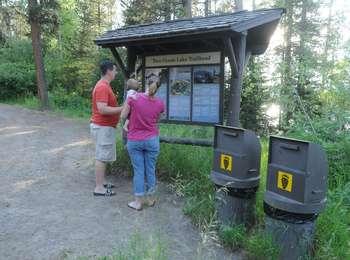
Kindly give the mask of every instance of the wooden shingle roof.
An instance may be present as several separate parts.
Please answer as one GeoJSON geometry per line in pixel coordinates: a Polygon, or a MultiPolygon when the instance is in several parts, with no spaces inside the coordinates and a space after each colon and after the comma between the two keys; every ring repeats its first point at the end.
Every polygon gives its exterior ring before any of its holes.
{"type": "Polygon", "coordinates": [[[274,9],[265,9],[250,11],[241,11],[227,14],[204,17],[188,19],[182,19],[130,26],[108,31],[96,39],[95,43],[100,46],[114,44],[123,45],[127,45],[132,42],[139,41],[144,41],[156,39],[177,37],[178,36],[185,36],[189,35],[228,31],[237,32],[247,31],[253,28],[279,20],[284,12],[284,9],[280,8],[274,9]]]}

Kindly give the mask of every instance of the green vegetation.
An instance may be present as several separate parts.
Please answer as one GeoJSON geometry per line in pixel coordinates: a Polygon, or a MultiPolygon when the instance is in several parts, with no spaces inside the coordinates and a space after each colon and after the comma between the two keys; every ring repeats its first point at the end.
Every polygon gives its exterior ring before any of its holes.
{"type": "MultiPolygon", "coordinates": [[[[316,238],[315,259],[346,259],[350,257],[348,244],[350,221],[350,135],[346,125],[348,114],[345,109],[347,100],[343,101],[344,95],[337,95],[331,92],[325,103],[324,111],[326,111],[322,117],[316,117],[310,122],[305,123],[305,118],[300,114],[294,126],[284,134],[299,139],[313,141],[320,144],[326,149],[329,163],[329,185],[327,209],[318,217],[316,238]],[[311,124],[317,133],[314,134],[311,124]]],[[[215,225],[214,202],[214,187],[209,177],[212,161],[212,149],[206,148],[178,145],[162,144],[158,167],[160,178],[169,182],[175,193],[185,198],[184,213],[191,217],[194,223],[202,230],[211,234],[218,229],[215,225]]],[[[246,250],[250,257],[258,259],[273,259],[277,251],[272,242],[263,232],[264,216],[262,202],[265,185],[267,162],[267,153],[268,143],[266,138],[262,138],[261,183],[258,193],[257,206],[257,216],[258,222],[256,227],[248,233],[241,227],[226,227],[218,231],[224,245],[234,249],[242,248],[246,250]]],[[[61,88],[51,89],[49,94],[52,110],[71,117],[88,119],[90,114],[90,100],[74,92],[68,92],[61,88]]],[[[162,135],[169,136],[207,138],[213,138],[213,129],[208,127],[193,126],[161,125],[162,135]]],[[[119,159],[113,167],[115,169],[131,172],[128,155],[122,146],[120,136],[118,140],[119,159]]],[[[28,108],[36,108],[40,105],[33,95],[29,95],[16,98],[6,99],[6,103],[20,104],[28,108]]],[[[110,256],[104,259],[129,259],[121,253],[115,256],[110,256]]],[[[153,259],[164,259],[162,258],[149,258],[153,259]]]]}
{"type": "MultiPolygon", "coordinates": [[[[346,5],[340,7],[340,1],[300,0],[287,1],[277,0],[252,1],[252,8],[285,7],[287,11],[279,29],[277,43],[263,56],[252,58],[247,66],[246,76],[243,83],[241,120],[243,127],[254,130],[261,135],[262,150],[261,171],[261,181],[257,196],[257,225],[247,232],[243,227],[217,227],[215,222],[214,195],[215,190],[209,178],[212,161],[212,149],[178,145],[162,144],[158,165],[158,176],[169,183],[175,193],[185,198],[184,211],[202,231],[214,236],[218,235],[225,246],[234,249],[242,248],[254,259],[273,259],[277,252],[271,240],[263,233],[264,223],[263,198],[266,177],[268,142],[268,134],[277,134],[320,143],[327,151],[329,166],[328,202],[325,211],[318,217],[315,250],[315,259],[350,259],[349,240],[350,232],[350,40],[344,32],[347,24],[346,5]],[[278,118],[269,118],[264,111],[273,103],[281,108],[278,118]]],[[[109,51],[96,48],[93,42],[94,38],[114,25],[116,1],[88,0],[83,1],[71,0],[51,1],[48,9],[42,6],[38,13],[44,13],[42,25],[42,47],[51,111],[87,121],[90,115],[90,97],[92,88],[99,77],[97,64],[103,59],[113,57],[109,51]]],[[[30,29],[28,22],[26,1],[1,1],[0,9],[0,101],[33,109],[40,107],[38,100],[32,44],[29,37],[30,29]]],[[[123,17],[118,17],[118,21],[123,20],[126,25],[180,18],[184,15],[184,6],[179,5],[177,1],[164,1],[154,0],[136,1],[126,0],[123,7],[123,17]]],[[[208,127],[168,125],[161,125],[161,134],[167,136],[206,138],[213,138],[213,129],[208,127]]],[[[137,243],[131,243],[138,255],[130,255],[128,249],[105,259],[137,259],[141,256],[163,260],[163,246],[151,253],[137,243]]],[[[221,1],[213,6],[204,6],[198,1],[193,1],[193,15],[203,15],[232,11],[232,1],[221,1]]],[[[118,136],[118,160],[111,169],[131,173],[129,158],[118,136]]],[[[121,103],[124,79],[119,72],[113,84],[114,91],[118,94],[121,103]]],[[[225,115],[227,112],[229,74],[225,79],[225,115]]],[[[125,51],[121,50],[121,57],[125,58],[125,51]]]]}
{"type": "Polygon", "coordinates": [[[132,237],[127,246],[110,256],[98,257],[97,260],[141,260],[146,259],[159,260],[163,260],[167,259],[166,249],[167,247],[163,240],[159,237],[155,237],[143,238],[140,234],[136,234],[132,236],[132,237]]]}
{"type": "Polygon", "coordinates": [[[253,259],[262,259],[273,260],[278,259],[279,251],[278,247],[275,244],[273,240],[269,235],[258,229],[246,240],[246,244],[245,247],[248,253],[248,256],[253,259]]]}
{"type": "Polygon", "coordinates": [[[224,245],[234,250],[244,247],[244,244],[246,240],[246,235],[247,231],[245,227],[242,225],[238,225],[240,226],[233,226],[235,227],[228,226],[224,226],[220,228],[219,232],[219,236],[222,241],[223,241],[224,245]]]}
{"type": "Polygon", "coordinates": [[[166,251],[167,251],[167,244],[162,240],[160,235],[150,235],[146,237],[138,233],[134,233],[131,237],[127,244],[123,247],[119,249],[115,250],[113,254],[107,256],[87,257],[74,257],[70,256],[70,252],[64,252],[63,259],[72,260],[74,259],[79,260],[86,260],[90,259],[101,260],[142,260],[146,259],[153,260],[164,260],[168,259],[166,251]]]}
{"type": "MultiPolygon", "coordinates": [[[[211,234],[216,230],[224,245],[235,250],[241,248],[245,249],[251,258],[262,259],[275,259],[263,256],[274,256],[278,251],[268,236],[262,231],[264,223],[263,200],[263,194],[265,189],[268,143],[266,138],[262,138],[261,182],[257,197],[257,215],[258,223],[249,233],[242,227],[224,227],[220,229],[215,225],[214,196],[214,187],[209,178],[212,161],[212,149],[208,148],[178,145],[162,144],[158,165],[158,175],[161,180],[168,181],[174,192],[185,199],[184,213],[192,218],[194,224],[198,226],[203,232],[207,232],[211,234]]],[[[313,121],[313,127],[318,130],[318,134],[314,135],[310,127],[305,125],[291,129],[286,134],[290,137],[312,141],[319,143],[326,149],[329,163],[329,185],[328,200],[326,210],[318,216],[316,238],[315,259],[346,259],[350,257],[348,244],[350,221],[350,178],[348,174],[350,167],[350,136],[345,129],[339,130],[340,125],[319,118],[313,121]],[[335,134],[329,135],[329,131],[335,134]]],[[[71,97],[55,92],[56,96],[50,95],[54,105],[54,110],[69,116],[88,118],[89,102],[85,103],[74,95],[71,97]]],[[[195,126],[161,125],[162,135],[169,136],[205,138],[213,138],[213,129],[209,127],[195,126]]],[[[121,143],[120,135],[117,141],[119,159],[111,168],[121,171],[126,171],[131,175],[131,168],[128,156],[121,143]]],[[[31,108],[38,106],[35,98],[29,97],[12,102],[31,108]]]]}

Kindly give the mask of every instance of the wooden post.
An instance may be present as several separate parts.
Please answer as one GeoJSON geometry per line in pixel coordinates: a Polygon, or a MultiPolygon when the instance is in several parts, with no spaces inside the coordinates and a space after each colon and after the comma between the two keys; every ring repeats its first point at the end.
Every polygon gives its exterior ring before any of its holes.
{"type": "Polygon", "coordinates": [[[228,47],[229,56],[234,56],[237,64],[231,63],[231,71],[237,70],[237,76],[236,73],[232,73],[231,78],[230,94],[229,111],[228,120],[227,125],[229,126],[240,127],[239,114],[240,116],[240,104],[242,84],[244,69],[246,53],[246,33],[242,33],[237,41],[235,41],[234,48],[234,53],[232,53],[232,49],[228,47]]]}
{"type": "Polygon", "coordinates": [[[126,82],[130,77],[135,70],[136,63],[137,57],[134,50],[133,51],[132,47],[127,47],[127,63],[126,61],[127,70],[126,68],[127,72],[125,77],[124,92],[124,101],[126,98],[126,93],[127,91],[126,86],[126,82]]]}
{"type": "Polygon", "coordinates": [[[137,57],[134,50],[133,51],[132,47],[127,47],[127,70],[128,78],[135,70],[135,68],[137,57]]]}
{"type": "MultiPolygon", "coordinates": [[[[221,187],[219,185],[216,194],[216,208],[219,222],[224,225],[238,225],[242,224],[248,227],[254,226],[255,220],[255,216],[256,188],[237,189],[228,187],[221,187]]],[[[229,112],[227,125],[229,126],[240,127],[239,114],[240,116],[240,101],[241,97],[242,81],[245,67],[247,64],[251,53],[246,50],[246,39],[247,33],[245,32],[236,38],[231,39],[231,37],[224,39],[225,41],[226,52],[230,62],[231,72],[230,97],[229,102],[229,112]]]]}
{"type": "Polygon", "coordinates": [[[280,248],[279,259],[287,260],[302,259],[311,259],[314,245],[314,239],[316,231],[316,222],[318,214],[294,214],[290,212],[286,212],[273,208],[264,202],[265,222],[265,232],[273,238],[274,242],[280,248]]]}

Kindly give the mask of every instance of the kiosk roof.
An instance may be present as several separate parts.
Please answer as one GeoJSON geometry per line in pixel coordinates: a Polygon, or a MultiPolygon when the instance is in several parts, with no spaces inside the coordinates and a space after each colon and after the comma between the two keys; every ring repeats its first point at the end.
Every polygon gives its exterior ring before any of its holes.
{"type": "Polygon", "coordinates": [[[109,45],[127,46],[139,42],[165,38],[174,38],[184,36],[228,31],[235,32],[242,32],[276,21],[280,19],[285,10],[281,8],[277,8],[275,9],[263,9],[251,11],[242,11],[220,15],[217,15],[205,17],[200,17],[189,19],[182,19],[160,22],[130,26],[108,31],[96,39],[95,43],[100,46],[109,45]]]}

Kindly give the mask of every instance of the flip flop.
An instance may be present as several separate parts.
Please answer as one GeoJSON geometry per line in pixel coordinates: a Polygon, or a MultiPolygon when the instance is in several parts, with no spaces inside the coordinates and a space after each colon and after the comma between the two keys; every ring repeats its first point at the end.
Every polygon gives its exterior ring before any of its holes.
{"type": "Polygon", "coordinates": [[[103,187],[107,189],[110,189],[115,188],[115,185],[114,185],[110,183],[106,183],[108,184],[104,184],[103,187]]]}
{"type": "Polygon", "coordinates": [[[117,194],[110,189],[107,189],[105,193],[99,193],[93,192],[93,195],[96,196],[101,196],[108,197],[116,195],[117,194]]]}

